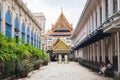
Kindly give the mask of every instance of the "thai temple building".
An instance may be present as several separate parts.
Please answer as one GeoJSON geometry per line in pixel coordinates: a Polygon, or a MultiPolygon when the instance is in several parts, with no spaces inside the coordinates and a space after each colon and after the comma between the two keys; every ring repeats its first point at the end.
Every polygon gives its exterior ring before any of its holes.
{"type": "MultiPolygon", "coordinates": [[[[81,58],[84,62],[93,63],[91,64],[98,63],[104,62],[106,65],[109,60],[113,65],[113,68],[116,75],[120,75],[120,0],[87,0],[86,6],[85,7],[82,13],[75,30],[71,38],[73,40],[74,50],[75,58],[77,59],[81,58]]],[[[88,66],[91,67],[91,65],[88,66]]]]}
{"type": "Polygon", "coordinates": [[[57,20],[54,25],[53,24],[51,30],[49,30],[46,34],[46,50],[52,51],[53,52],[49,55],[52,56],[51,59],[51,60],[56,61],[61,59],[61,60],[65,59],[67,60],[69,56],[69,54],[71,50],[71,44],[72,46],[70,38],[71,34],[72,36],[73,31],[72,24],[70,24],[64,15],[64,14],[62,11],[58,19],[57,20]]]}

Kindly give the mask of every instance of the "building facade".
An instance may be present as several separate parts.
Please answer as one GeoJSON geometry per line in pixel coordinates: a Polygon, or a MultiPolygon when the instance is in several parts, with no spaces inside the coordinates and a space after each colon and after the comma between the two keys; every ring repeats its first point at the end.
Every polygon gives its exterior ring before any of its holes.
{"type": "Polygon", "coordinates": [[[88,0],[79,20],[75,30],[71,38],[73,40],[74,48],[74,53],[76,58],[80,58],[84,60],[90,61],[103,62],[107,63],[108,59],[113,65],[113,68],[116,74],[120,74],[120,0],[88,0]]]}
{"type": "Polygon", "coordinates": [[[42,13],[33,13],[33,14],[39,23],[39,25],[40,25],[42,30],[41,31],[41,40],[40,38],[41,42],[41,49],[45,50],[45,23],[46,19],[44,14],[42,13]]]}
{"type": "Polygon", "coordinates": [[[62,58],[65,58],[65,55],[67,58],[69,53],[70,53],[72,42],[71,44],[70,36],[72,35],[73,31],[72,24],[70,24],[64,15],[64,14],[62,11],[59,17],[55,23],[54,26],[53,24],[51,30],[47,31],[46,36],[46,50],[52,50],[52,51],[54,58],[58,58],[57,59],[61,57],[62,55],[62,58]]]}
{"type": "Polygon", "coordinates": [[[25,43],[23,42],[29,43],[33,46],[39,48],[42,46],[40,45],[41,43],[40,37],[41,33],[41,26],[37,20],[35,18],[26,6],[24,2],[21,0],[0,0],[0,32],[7,36],[8,37],[16,38],[16,36],[19,36],[20,39],[21,37],[22,42],[20,43],[25,43]],[[19,34],[17,35],[17,31],[19,31],[19,34]]]}

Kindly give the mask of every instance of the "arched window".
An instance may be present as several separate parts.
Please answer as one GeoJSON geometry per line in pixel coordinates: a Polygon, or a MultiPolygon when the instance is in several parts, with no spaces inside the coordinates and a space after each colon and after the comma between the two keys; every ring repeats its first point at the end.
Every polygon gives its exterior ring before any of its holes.
{"type": "Polygon", "coordinates": [[[36,33],[34,33],[34,45],[36,48],[36,33]]]}
{"type": "Polygon", "coordinates": [[[29,44],[30,40],[30,30],[28,26],[27,31],[27,41],[29,44]]]}
{"type": "Polygon", "coordinates": [[[33,31],[31,31],[31,44],[33,47],[33,31]]]}
{"type": "Polygon", "coordinates": [[[21,31],[22,29],[21,33],[22,37],[21,35],[22,39],[22,43],[24,43],[25,39],[25,26],[23,22],[22,24],[22,28],[21,31]]]}
{"type": "Polygon", "coordinates": [[[18,30],[19,30],[19,22],[17,17],[16,16],[15,21],[14,34],[14,38],[16,38],[18,30]]]}
{"type": "Polygon", "coordinates": [[[1,26],[2,18],[1,9],[0,12],[0,33],[2,28],[1,26]]]}
{"type": "Polygon", "coordinates": [[[5,19],[6,27],[6,36],[11,37],[12,35],[12,21],[11,16],[9,11],[7,11],[5,19]]]}

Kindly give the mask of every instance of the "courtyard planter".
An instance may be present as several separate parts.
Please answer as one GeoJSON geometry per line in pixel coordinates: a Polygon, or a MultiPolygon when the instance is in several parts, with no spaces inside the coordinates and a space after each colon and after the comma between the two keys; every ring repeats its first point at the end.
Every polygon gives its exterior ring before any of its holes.
{"type": "Polygon", "coordinates": [[[27,60],[25,59],[19,62],[19,74],[21,78],[27,77],[30,67],[32,64],[27,60]]]}
{"type": "Polygon", "coordinates": [[[48,62],[44,62],[43,65],[48,65],[48,62]]]}
{"type": "Polygon", "coordinates": [[[39,69],[40,65],[41,64],[34,64],[34,69],[37,70],[39,69]]]}
{"type": "Polygon", "coordinates": [[[27,77],[28,73],[28,70],[22,70],[19,72],[20,78],[24,78],[27,77]]]}
{"type": "Polygon", "coordinates": [[[0,80],[4,79],[3,78],[3,76],[1,72],[0,73],[0,80]]]}
{"type": "Polygon", "coordinates": [[[46,59],[43,63],[43,65],[48,65],[48,61],[46,59]]]}

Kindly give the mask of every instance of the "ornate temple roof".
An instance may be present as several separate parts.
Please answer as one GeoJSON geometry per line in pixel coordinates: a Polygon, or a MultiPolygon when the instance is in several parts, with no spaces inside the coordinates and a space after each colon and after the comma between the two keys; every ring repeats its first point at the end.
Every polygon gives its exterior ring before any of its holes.
{"type": "Polygon", "coordinates": [[[51,37],[58,37],[56,38],[65,37],[70,37],[73,32],[72,24],[69,23],[65,16],[63,12],[62,11],[60,15],[55,23],[54,25],[53,23],[51,30],[48,31],[46,35],[46,38],[51,37]]]}
{"type": "Polygon", "coordinates": [[[68,30],[72,31],[73,30],[72,25],[73,24],[70,24],[64,15],[64,13],[62,11],[59,17],[55,23],[56,24],[52,25],[52,30],[54,31],[58,29],[59,31],[59,29],[62,30],[68,30]]]}

